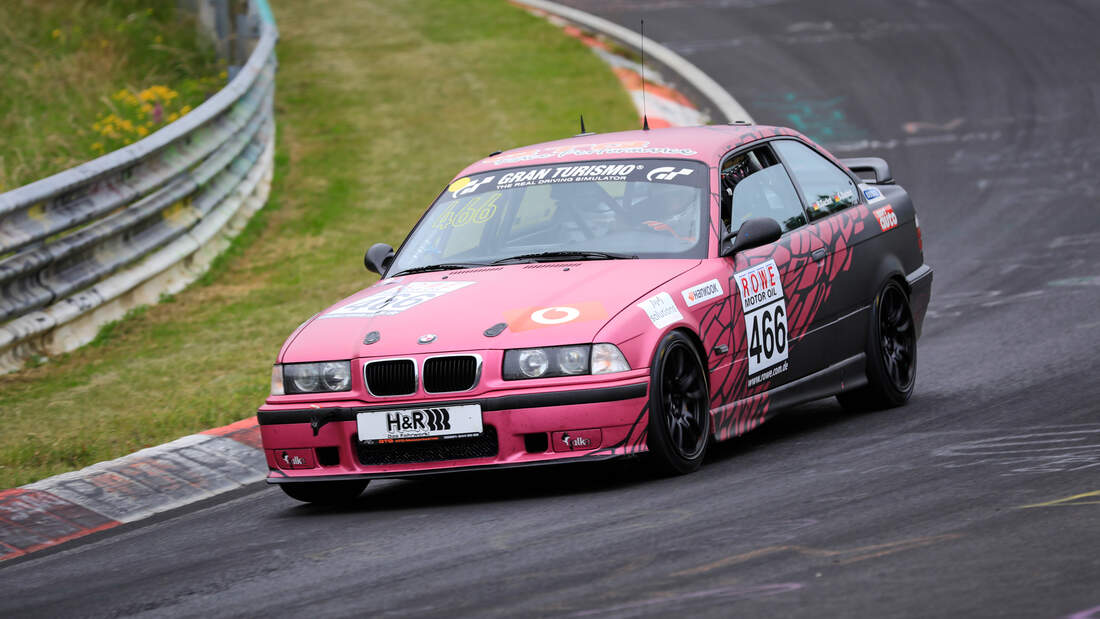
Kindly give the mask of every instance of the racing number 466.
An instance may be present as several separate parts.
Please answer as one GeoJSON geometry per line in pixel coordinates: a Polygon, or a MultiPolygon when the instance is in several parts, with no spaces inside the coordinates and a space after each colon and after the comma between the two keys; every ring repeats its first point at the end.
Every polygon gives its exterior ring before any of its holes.
{"type": "Polygon", "coordinates": [[[747,318],[749,333],[749,373],[754,374],[759,371],[767,368],[787,358],[787,323],[784,302],[777,302],[751,313],[747,318]]]}

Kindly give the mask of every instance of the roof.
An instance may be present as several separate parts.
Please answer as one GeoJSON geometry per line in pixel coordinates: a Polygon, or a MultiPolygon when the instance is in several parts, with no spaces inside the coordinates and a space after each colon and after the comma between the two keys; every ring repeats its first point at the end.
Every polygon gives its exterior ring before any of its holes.
{"type": "Polygon", "coordinates": [[[622,159],[643,156],[670,158],[696,159],[715,165],[725,153],[738,146],[761,139],[778,135],[790,135],[807,139],[794,130],[781,127],[754,125],[708,125],[695,127],[680,127],[593,134],[546,142],[509,150],[481,160],[469,166],[457,176],[460,177],[496,169],[556,162],[564,163],[596,159],[622,159]]]}

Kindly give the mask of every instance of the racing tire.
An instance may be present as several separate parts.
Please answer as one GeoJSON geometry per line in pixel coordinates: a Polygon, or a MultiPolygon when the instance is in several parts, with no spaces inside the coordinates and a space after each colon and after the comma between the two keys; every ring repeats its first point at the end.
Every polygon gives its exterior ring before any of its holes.
{"type": "Polygon", "coordinates": [[[682,332],[674,331],[664,336],[657,348],[651,368],[651,377],[647,442],[650,454],[650,462],[659,474],[685,474],[693,472],[701,466],[710,437],[709,392],[705,367],[691,340],[682,332]]]}
{"type": "Polygon", "coordinates": [[[836,395],[843,408],[854,411],[878,410],[900,406],[910,398],[915,385],[917,353],[915,324],[909,304],[908,295],[897,280],[891,279],[885,283],[876,296],[873,304],[866,350],[866,372],[869,383],[860,388],[836,395]]]}
{"type": "Polygon", "coordinates": [[[349,480],[345,481],[303,482],[279,484],[279,487],[290,497],[302,502],[320,505],[333,505],[351,502],[359,496],[368,484],[369,480],[349,480]]]}

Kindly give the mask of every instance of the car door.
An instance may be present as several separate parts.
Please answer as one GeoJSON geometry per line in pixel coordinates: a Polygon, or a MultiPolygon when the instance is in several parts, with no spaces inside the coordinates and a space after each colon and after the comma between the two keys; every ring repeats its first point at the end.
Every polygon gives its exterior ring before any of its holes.
{"type": "Polygon", "coordinates": [[[813,275],[819,289],[814,299],[815,305],[804,338],[805,347],[816,352],[816,368],[821,369],[863,352],[866,333],[866,320],[859,310],[867,305],[866,292],[869,281],[875,277],[873,261],[866,255],[854,251],[855,246],[870,233],[863,222],[867,213],[856,184],[848,173],[807,145],[792,139],[775,140],[772,145],[794,180],[805,206],[809,221],[807,231],[811,236],[814,249],[811,255],[813,275]]]}
{"type": "MultiPolygon", "coordinates": [[[[814,236],[807,234],[807,217],[800,198],[788,172],[768,144],[733,153],[723,161],[723,190],[729,201],[727,226],[735,231],[749,218],[770,217],[779,223],[784,235],[779,240],[726,258],[731,264],[732,349],[734,353],[732,372],[739,387],[733,397],[738,400],[775,388],[806,375],[816,367],[812,352],[807,350],[801,341],[804,319],[803,305],[814,300],[813,287],[806,289],[806,272],[814,236]]],[[[728,213],[724,206],[723,220],[728,213]]]]}

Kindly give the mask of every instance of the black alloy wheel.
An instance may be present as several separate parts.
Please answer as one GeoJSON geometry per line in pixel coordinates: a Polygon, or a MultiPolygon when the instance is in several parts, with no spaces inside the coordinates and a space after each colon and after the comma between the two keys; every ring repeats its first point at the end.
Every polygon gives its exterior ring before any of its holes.
{"type": "Polygon", "coordinates": [[[836,396],[842,405],[853,410],[871,410],[895,407],[904,404],[912,394],[915,384],[917,352],[915,324],[905,290],[897,280],[891,279],[882,287],[875,299],[866,349],[866,364],[868,385],[836,396]]]}
{"type": "Polygon", "coordinates": [[[709,393],[704,366],[691,340],[682,332],[674,331],[665,336],[658,347],[651,370],[650,404],[648,434],[649,448],[655,463],[662,472],[677,474],[689,473],[699,468],[705,454],[710,432],[709,393]]]}
{"type": "Polygon", "coordinates": [[[879,316],[879,327],[880,349],[883,365],[895,391],[903,393],[911,392],[915,377],[916,337],[914,323],[905,293],[900,286],[895,283],[883,290],[881,298],[881,312],[879,316]]]}

